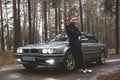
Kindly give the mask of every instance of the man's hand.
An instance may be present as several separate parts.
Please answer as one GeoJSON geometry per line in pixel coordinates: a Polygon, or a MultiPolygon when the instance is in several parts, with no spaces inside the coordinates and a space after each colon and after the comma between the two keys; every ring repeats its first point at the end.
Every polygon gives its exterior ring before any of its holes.
{"type": "Polygon", "coordinates": [[[79,36],[78,39],[81,40],[81,36],[79,36]]]}

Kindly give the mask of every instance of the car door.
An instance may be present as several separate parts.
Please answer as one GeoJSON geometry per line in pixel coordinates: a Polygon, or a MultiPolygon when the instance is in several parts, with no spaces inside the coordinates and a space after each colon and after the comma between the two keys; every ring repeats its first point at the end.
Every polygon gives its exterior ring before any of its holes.
{"type": "Polygon", "coordinates": [[[92,58],[93,59],[98,57],[100,52],[100,49],[98,40],[93,36],[89,36],[88,38],[90,46],[90,58],[92,58]]]}
{"type": "Polygon", "coordinates": [[[82,36],[81,39],[82,46],[82,50],[84,55],[84,60],[87,60],[91,58],[90,56],[91,54],[90,53],[91,51],[90,44],[87,37],[86,36],[82,36]]]}

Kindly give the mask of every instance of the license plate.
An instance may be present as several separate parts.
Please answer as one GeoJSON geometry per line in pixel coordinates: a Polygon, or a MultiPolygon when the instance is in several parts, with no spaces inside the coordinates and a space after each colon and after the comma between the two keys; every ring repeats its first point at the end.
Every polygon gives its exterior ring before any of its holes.
{"type": "Polygon", "coordinates": [[[23,60],[26,61],[35,61],[35,57],[23,57],[23,60]]]}

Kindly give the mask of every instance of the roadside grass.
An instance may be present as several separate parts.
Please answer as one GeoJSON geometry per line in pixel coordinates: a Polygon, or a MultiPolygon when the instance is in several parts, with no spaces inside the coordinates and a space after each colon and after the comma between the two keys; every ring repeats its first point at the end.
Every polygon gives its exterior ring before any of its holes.
{"type": "MultiPolygon", "coordinates": [[[[108,55],[115,55],[115,49],[110,49],[109,47],[108,51],[108,55]]],[[[120,49],[119,50],[120,52],[120,49]]]]}
{"type": "Polygon", "coordinates": [[[0,51],[0,66],[4,66],[9,65],[17,64],[17,62],[14,56],[14,53],[11,51],[4,51],[6,52],[0,51]]]}
{"type": "Polygon", "coordinates": [[[120,80],[120,69],[119,71],[115,71],[108,74],[98,76],[97,79],[98,80],[120,80]]]}
{"type": "Polygon", "coordinates": [[[115,49],[108,49],[108,55],[114,55],[115,53],[115,49]]]}

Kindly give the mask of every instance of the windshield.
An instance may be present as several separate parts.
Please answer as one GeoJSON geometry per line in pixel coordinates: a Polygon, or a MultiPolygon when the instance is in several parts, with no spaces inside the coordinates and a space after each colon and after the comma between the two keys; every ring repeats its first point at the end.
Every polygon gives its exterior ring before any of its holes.
{"type": "Polygon", "coordinates": [[[59,42],[64,41],[68,41],[68,37],[67,34],[63,33],[65,34],[59,34],[49,39],[47,42],[59,42]]]}

